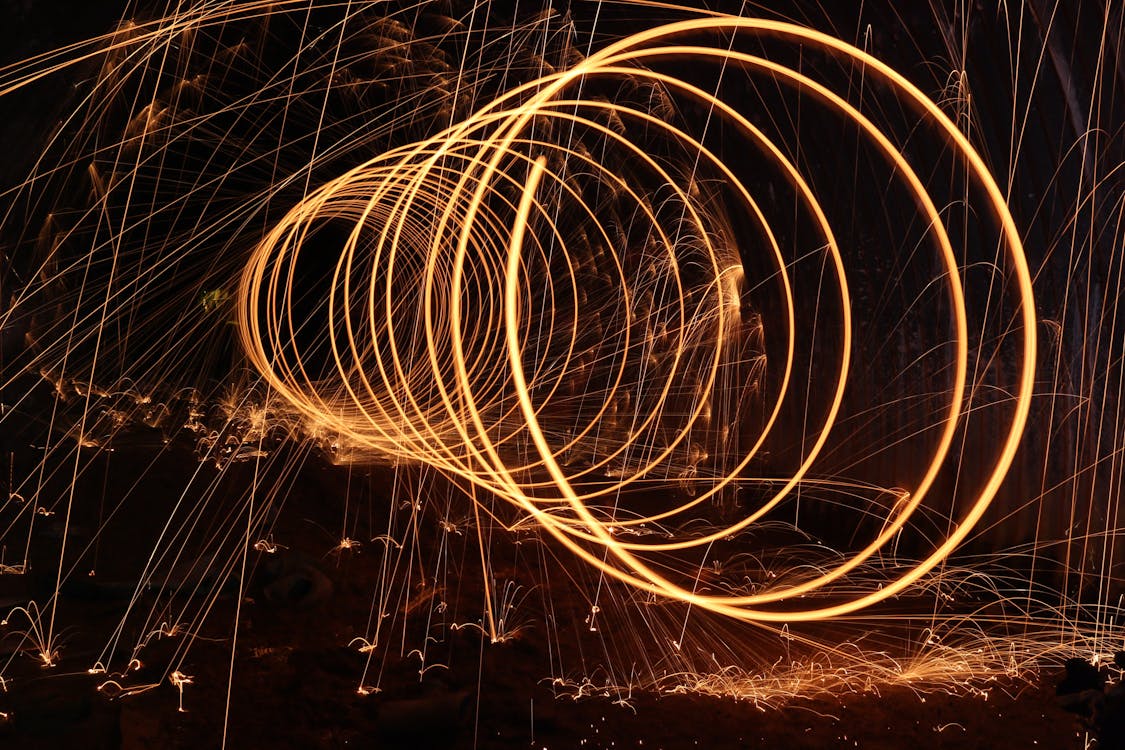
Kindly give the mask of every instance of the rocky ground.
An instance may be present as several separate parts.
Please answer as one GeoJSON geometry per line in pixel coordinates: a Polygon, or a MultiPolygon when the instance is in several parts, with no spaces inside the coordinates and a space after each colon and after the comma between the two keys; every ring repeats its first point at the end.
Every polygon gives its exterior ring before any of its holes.
{"type": "MultiPolygon", "coordinates": [[[[227,726],[227,747],[238,748],[901,748],[1084,748],[1101,731],[1109,748],[1122,712],[1111,672],[1072,662],[1067,673],[1049,669],[1021,680],[1007,679],[920,693],[907,687],[876,684],[841,695],[799,696],[770,705],[699,695],[599,690],[599,661],[635,658],[613,652],[612,633],[585,633],[581,593],[562,585],[551,592],[556,629],[548,638],[534,599],[527,602],[527,627],[505,642],[492,645],[477,627],[435,629],[420,603],[373,660],[366,680],[367,657],[351,641],[369,619],[382,550],[376,545],[333,554],[326,528],[338,517],[345,472],[311,467],[290,491],[292,496],[273,533],[287,548],[273,555],[258,552],[240,595],[239,583],[180,573],[179,586],[197,586],[195,596],[171,595],[188,619],[208,613],[196,637],[155,637],[139,655],[143,665],[119,681],[128,689],[155,686],[132,696],[117,695],[113,674],[88,674],[136,588],[135,577],[168,510],[167,500],[197,466],[189,451],[163,451],[153,463],[150,447],[120,448],[82,492],[124,494],[141,456],[149,456],[145,487],[103,525],[97,577],[74,576],[59,595],[60,653],[55,667],[39,667],[20,635],[27,624],[20,613],[11,614],[1,642],[6,690],[0,694],[0,745],[6,748],[158,749],[219,747],[227,726]],[[582,687],[552,683],[556,664],[579,681],[583,664],[591,681],[582,687]],[[424,642],[431,651],[424,674],[415,648],[424,642]],[[190,681],[176,687],[168,675],[175,664],[190,681]],[[367,696],[356,691],[361,683],[380,687],[367,696]],[[237,642],[230,636],[237,617],[237,642]]],[[[455,590],[443,594],[464,622],[482,597],[479,561],[471,553],[450,564],[459,579],[455,590]]],[[[47,602],[54,583],[50,575],[0,576],[0,597],[6,608],[33,597],[47,602]]],[[[97,524],[98,503],[81,495],[71,531],[80,542],[97,524]]],[[[33,570],[50,569],[52,528],[48,518],[37,533],[33,570]]],[[[493,563],[514,580],[528,580],[508,556],[517,545],[496,541],[493,563]]],[[[142,588],[138,606],[142,615],[164,606],[167,595],[142,588]]],[[[232,487],[247,479],[249,465],[236,465],[223,474],[232,487]]],[[[130,647],[137,628],[135,616],[127,627],[130,647]]],[[[543,564],[565,567],[567,558],[560,556],[543,564]]],[[[226,483],[210,489],[222,495],[226,483]]],[[[420,527],[437,526],[425,517],[420,527]]]]}

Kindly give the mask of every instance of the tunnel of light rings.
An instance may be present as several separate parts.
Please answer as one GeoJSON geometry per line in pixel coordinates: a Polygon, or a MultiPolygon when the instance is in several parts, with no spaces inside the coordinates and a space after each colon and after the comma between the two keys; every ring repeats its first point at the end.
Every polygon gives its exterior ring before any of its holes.
{"type": "MultiPolygon", "coordinates": [[[[572,67],[515,89],[434,138],[380,155],[322,187],[299,205],[263,240],[244,273],[239,290],[239,328],[243,346],[270,386],[312,421],[392,458],[423,461],[514,503],[583,560],[607,574],[641,589],[744,620],[792,622],[846,614],[893,596],[937,565],[970,531],[993,499],[1011,463],[1029,411],[1036,347],[1031,279],[1019,237],[1000,190],[971,144],[933,102],[892,68],[845,42],[801,26],[756,19],[710,18],[670,24],[621,40],[572,67]],[[581,80],[596,76],[646,78],[695,98],[728,119],[787,175],[822,232],[841,301],[842,348],[831,405],[803,462],[770,500],[734,525],[689,539],[651,543],[622,541],[586,504],[654,473],[680,443],[701,413],[700,401],[678,436],[613,486],[581,494],[574,484],[630,447],[629,440],[590,467],[563,467],[559,457],[596,428],[625,374],[623,356],[601,407],[565,444],[552,446],[540,423],[542,407],[566,376],[575,352],[578,282],[566,257],[575,309],[566,356],[550,368],[539,359],[530,373],[524,371],[530,344],[550,351],[550,342],[532,342],[528,306],[536,287],[527,270],[529,260],[550,253],[542,236],[566,245],[551,208],[534,197],[544,186],[572,200],[600,228],[592,209],[537,152],[577,160],[620,189],[644,212],[663,248],[673,248],[671,233],[626,181],[581,152],[534,137],[533,122],[542,118],[582,126],[623,147],[673,191],[695,226],[705,227],[687,190],[645,152],[583,111],[637,119],[686,145],[727,178],[769,243],[787,307],[787,355],[776,401],[754,445],[711,487],[680,507],[649,517],[612,521],[615,527],[655,522],[682,512],[723,490],[752,460],[777,421],[793,370],[795,306],[784,259],[768,223],[747,189],[718,157],[681,129],[642,111],[604,101],[561,98],[581,80]],[[943,260],[953,313],[956,351],[955,376],[940,438],[922,478],[872,542],[834,568],[801,583],[741,596],[700,595],[667,579],[634,554],[701,547],[745,529],[768,513],[805,477],[827,439],[840,409],[849,372],[852,329],[850,300],[843,262],[831,228],[811,189],[782,151],[727,103],[686,82],[636,65],[674,55],[761,69],[827,103],[853,122],[880,149],[913,194],[943,260]],[[767,605],[811,593],[847,575],[894,537],[926,497],[952,445],[963,414],[968,366],[968,323],[956,257],[937,209],[910,165],[886,136],[850,103],[798,71],[735,50],[670,43],[678,36],[706,31],[768,33],[850,59],[888,84],[957,150],[984,192],[1001,232],[1020,298],[1022,362],[1011,421],[991,472],[965,514],[929,555],[891,582],[843,601],[802,609],[770,609],[767,605]],[[305,372],[293,323],[296,260],[315,223],[328,219],[353,223],[329,290],[327,334],[339,379],[327,384],[305,372]],[[405,278],[423,309],[413,352],[397,350],[395,280],[405,278]],[[518,436],[535,444],[534,457],[514,461],[503,445],[518,436]],[[476,300],[471,329],[463,299],[468,286],[490,292],[476,300]],[[354,279],[357,260],[368,258],[372,273],[354,279]],[[421,244],[425,261],[401,269],[402,257],[414,261],[421,244]],[[526,479],[531,470],[548,473],[549,482],[526,479]],[[526,232],[532,219],[547,228],[538,234],[526,232]],[[594,554],[582,544],[596,543],[610,555],[594,554]],[[497,201],[515,219],[495,214],[497,201]],[[502,196],[497,184],[519,196],[502,196]],[[426,342],[420,363],[419,336],[426,342]]],[[[728,289],[729,256],[705,238],[715,314],[714,349],[703,387],[714,386],[724,333],[739,313],[738,294],[728,289]]],[[[691,311],[679,304],[671,369],[637,435],[659,418],[678,370],[683,370],[691,311]]],[[[622,259],[604,235],[621,289],[617,290],[628,323],[630,292],[622,259]]],[[[668,250],[668,283],[680,284],[676,254],[668,250]]],[[[623,325],[624,347],[630,347],[629,325],[623,325]]]]}

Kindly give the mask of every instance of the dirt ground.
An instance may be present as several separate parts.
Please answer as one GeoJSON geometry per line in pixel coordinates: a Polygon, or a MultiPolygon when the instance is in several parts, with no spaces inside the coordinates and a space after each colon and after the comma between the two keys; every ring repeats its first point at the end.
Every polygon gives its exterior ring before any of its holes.
{"type": "MultiPolygon", "coordinates": [[[[314,588],[327,580],[326,592],[310,601],[269,595],[268,580],[289,580],[260,561],[243,589],[230,581],[198,581],[197,595],[166,600],[142,591],[139,612],[157,612],[175,600],[187,619],[207,614],[196,638],[155,636],[139,655],[143,665],[123,678],[111,673],[124,665],[120,654],[108,674],[88,674],[112,633],[176,493],[199,466],[187,450],[165,450],[154,461],[150,447],[120,448],[105,467],[93,466],[80,486],[71,528],[77,539],[99,526],[97,577],[75,576],[60,598],[61,647],[58,664],[45,670],[20,652],[18,614],[4,628],[5,690],[1,695],[0,747],[102,750],[205,748],[222,746],[225,725],[228,748],[741,748],[1084,748],[1087,741],[1074,716],[1062,710],[1054,694],[1059,672],[977,685],[978,692],[938,691],[919,694],[908,688],[873,685],[868,691],[785,701],[775,706],[698,695],[598,690],[596,675],[583,691],[551,682],[552,665],[597,675],[595,649],[612,650],[613,640],[585,641],[576,635],[587,607],[578,593],[561,585],[553,592],[555,630],[545,638],[541,613],[529,615],[529,626],[513,639],[492,645],[479,628],[435,629],[425,616],[405,620],[372,663],[351,641],[369,620],[381,555],[376,545],[345,555],[330,555],[332,518],[339,524],[338,498],[357,487],[339,468],[311,468],[299,474],[273,532],[299,570],[318,570],[298,583],[314,588]],[[130,496],[112,516],[94,498],[130,496]],[[143,490],[129,493],[141,457],[147,457],[143,490]],[[179,691],[168,679],[172,664],[190,679],[179,691]],[[424,643],[432,652],[422,675],[416,646],[424,643]],[[361,683],[380,687],[366,696],[356,690],[361,683]],[[111,679],[137,694],[119,696],[111,679]],[[237,617],[237,642],[230,637],[237,617]]],[[[447,564],[457,588],[444,594],[464,619],[481,594],[480,562],[471,544],[447,564]]],[[[51,594],[51,576],[0,576],[0,599],[7,604],[51,594]]],[[[206,485],[211,496],[236,498],[252,469],[229,466],[220,485],[206,485]]],[[[517,546],[497,540],[493,563],[508,578],[520,578],[520,563],[504,556],[517,546]]],[[[50,525],[44,524],[32,567],[51,570],[50,525]]],[[[378,508],[380,477],[370,477],[366,502],[378,508]]],[[[542,564],[566,567],[565,556],[542,564]]],[[[610,661],[632,658],[605,652],[610,661]]]]}
{"type": "MultiPolygon", "coordinates": [[[[524,678],[524,670],[504,668],[527,657],[511,647],[472,688],[455,688],[445,685],[389,690],[376,696],[357,696],[351,672],[353,653],[292,651],[285,657],[236,665],[227,747],[238,748],[694,748],[1037,748],[1083,748],[1086,740],[1072,716],[1059,709],[1047,674],[1039,685],[997,683],[986,698],[936,693],[920,696],[902,687],[844,696],[837,700],[795,701],[781,708],[759,708],[747,702],[687,695],[636,695],[624,706],[598,695],[581,699],[554,698],[549,687],[524,678]]],[[[168,684],[147,694],[111,701],[94,691],[88,679],[57,677],[22,695],[1,744],[14,748],[69,748],[134,750],[219,747],[226,686],[204,688],[205,681],[222,675],[222,659],[215,659],[214,670],[205,668],[185,690],[185,712],[177,712],[177,691],[168,684]]]]}

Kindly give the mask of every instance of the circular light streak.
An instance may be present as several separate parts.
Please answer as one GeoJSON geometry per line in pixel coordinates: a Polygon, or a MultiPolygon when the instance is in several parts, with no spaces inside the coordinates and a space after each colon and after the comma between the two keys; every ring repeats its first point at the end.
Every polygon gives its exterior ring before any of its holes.
{"type": "Polygon", "coordinates": [[[307,418],[390,458],[423,462],[512,503],[585,561],[608,575],[653,593],[744,620],[790,622],[844,615],[896,595],[940,563],[968,534],[992,501],[1012,461],[1029,412],[1036,348],[1031,279],[1020,239],[999,188],[976,150],[937,105],[899,73],[864,51],[810,28],[759,19],[707,18],[666,25],[628,37],[563,70],[518,87],[432,138],[379,155],[322,186],[288,214],[258,246],[240,282],[238,324],[244,350],[271,387],[307,418]],[[864,135],[913,196],[944,269],[954,331],[953,382],[934,449],[919,480],[871,541],[835,567],[803,582],[739,596],[702,595],[671,580],[643,555],[699,549],[751,527],[808,478],[842,410],[851,368],[854,318],[844,259],[824,210],[796,165],[737,109],[714,93],[645,65],[681,58],[763,72],[845,117],[864,135]],[[805,73],[735,49],[681,41],[705,33],[770,35],[864,67],[953,148],[982,192],[998,225],[1019,299],[1022,359],[1011,418],[987,479],[932,552],[882,588],[807,607],[795,600],[830,586],[879,552],[907,523],[929,494],[965,419],[969,344],[968,318],[957,255],[933,199],[899,147],[856,107],[805,73]],[[767,219],[736,171],[694,135],[642,108],[582,95],[583,87],[602,79],[642,81],[664,87],[712,112],[787,178],[820,235],[839,301],[840,347],[829,407],[801,464],[762,507],[718,531],[668,542],[621,541],[614,528],[654,523],[683,513],[735,484],[776,427],[794,371],[797,305],[784,255],[767,219]],[[731,250],[712,240],[707,210],[690,184],[613,123],[641,123],[720,176],[768,245],[788,327],[780,386],[761,431],[704,491],[670,511],[609,522],[591,504],[667,471],[674,452],[689,449],[691,429],[705,420],[705,397],[683,408],[679,388],[688,381],[703,395],[719,386],[726,342],[739,321],[741,268],[731,250]],[[594,229],[605,288],[598,291],[600,310],[612,304],[619,331],[607,333],[604,384],[593,407],[571,410],[563,396],[589,367],[582,350],[585,260],[570,252],[561,203],[594,229]],[[658,253],[638,266],[573,178],[575,169],[631,206],[658,253]],[[325,221],[349,226],[325,299],[300,275],[298,260],[325,221]],[[629,169],[618,169],[553,133],[578,131],[627,159],[629,169]],[[568,464],[569,451],[604,434],[612,437],[587,467],[568,464]],[[658,378],[633,371],[645,353],[664,358],[658,378]],[[589,487],[583,480],[604,474],[627,458],[627,469],[614,481],[589,487]],[[331,361],[310,355],[308,340],[326,336],[331,361]],[[662,305],[642,305],[642,288],[662,290],[662,305]],[[661,188],[659,200],[632,179],[639,173],[661,188]],[[614,411],[620,402],[631,405],[624,429],[614,411]],[[659,330],[660,347],[638,332],[659,330]],[[674,424],[670,438],[653,439],[674,424]]]}

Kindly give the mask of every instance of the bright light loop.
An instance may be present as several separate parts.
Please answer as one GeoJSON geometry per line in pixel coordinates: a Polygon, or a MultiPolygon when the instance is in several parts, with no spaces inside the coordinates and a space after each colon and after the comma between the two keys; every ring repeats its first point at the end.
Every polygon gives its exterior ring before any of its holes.
{"type": "Polygon", "coordinates": [[[384,153],[314,191],[262,240],[240,281],[238,322],[243,348],[270,386],[309,420],[392,459],[424,462],[512,503],[583,560],[608,575],[647,591],[744,620],[790,622],[845,615],[898,594],[940,563],[983,515],[1010,467],[1028,416],[1036,356],[1036,328],[1030,275],[1022,245],[1002,193],[978,153],[937,105],[900,74],[860,49],[809,28],[761,19],[705,18],[654,28],[614,43],[570,68],[518,87],[433,138],[384,153]],[[809,181],[778,145],[729,102],[675,76],[644,68],[672,58],[768,75],[838,115],[865,138],[911,195],[941,261],[953,328],[952,385],[924,471],[871,541],[832,568],[799,583],[736,596],[703,595],[670,580],[645,556],[702,548],[752,527],[810,477],[845,403],[853,353],[853,312],[844,254],[809,181]],[[969,350],[969,319],[958,256],[934,200],[900,147],[855,106],[812,77],[770,60],[724,47],[676,43],[677,38],[705,33],[768,35],[831,54],[886,86],[954,149],[998,224],[1019,305],[1022,362],[1010,420],[987,479],[931,553],[882,587],[803,607],[794,600],[829,587],[878,554],[926,501],[965,422],[969,350]],[[736,522],[711,532],[671,541],[621,541],[613,530],[671,520],[738,484],[775,429],[791,390],[799,316],[785,251],[739,171],[684,126],[632,105],[568,94],[603,79],[643,82],[705,107],[785,177],[819,237],[839,309],[839,351],[824,415],[798,465],[768,500],[736,522]],[[632,124],[660,137],[723,181],[725,194],[760,232],[783,307],[785,353],[772,406],[756,436],[715,475],[699,479],[702,492],[669,510],[616,518],[594,504],[643,483],[670,477],[710,418],[709,395],[731,387],[729,344],[741,327],[742,250],[717,240],[714,212],[690,177],[628,134],[632,124]],[[310,291],[297,263],[322,226],[332,221],[350,227],[325,294],[310,291]],[[602,190],[630,210],[634,235],[603,220],[598,207],[602,190]],[[548,128],[580,135],[561,143],[543,134],[548,128]],[[615,480],[591,489],[585,481],[615,471],[615,480]],[[627,163],[614,168],[583,141],[627,163]],[[568,458],[593,443],[586,465],[568,458]]]}

